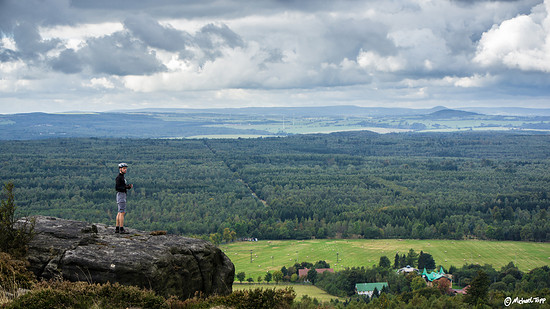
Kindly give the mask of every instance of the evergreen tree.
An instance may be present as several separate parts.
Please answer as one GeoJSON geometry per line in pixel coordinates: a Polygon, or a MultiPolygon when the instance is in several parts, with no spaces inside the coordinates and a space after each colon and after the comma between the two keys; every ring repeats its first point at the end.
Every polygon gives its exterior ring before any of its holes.
{"type": "Polygon", "coordinates": [[[267,272],[264,278],[264,279],[268,284],[272,279],[272,274],[269,272],[267,272]]]}
{"type": "Polygon", "coordinates": [[[387,268],[391,267],[391,263],[388,257],[386,256],[381,256],[379,262],[379,266],[383,268],[387,268]]]}
{"type": "Polygon", "coordinates": [[[394,261],[393,268],[396,269],[400,268],[400,257],[398,252],[397,252],[394,258],[394,261]]]}
{"type": "Polygon", "coordinates": [[[411,266],[412,267],[416,267],[418,264],[418,259],[419,255],[411,248],[408,253],[406,257],[406,264],[411,266]]]}
{"type": "Polygon", "coordinates": [[[418,269],[422,270],[422,269],[426,268],[427,269],[435,269],[436,265],[435,266],[435,261],[432,256],[431,254],[425,253],[424,253],[421,251],[418,257],[418,269]]]}
{"type": "Polygon", "coordinates": [[[471,305],[477,305],[486,303],[489,287],[490,281],[488,275],[482,270],[478,270],[476,277],[473,278],[467,290],[467,293],[465,299],[466,302],[471,305]]]}
{"type": "Polygon", "coordinates": [[[318,274],[315,268],[311,268],[313,269],[309,269],[307,273],[307,280],[311,282],[314,286],[317,279],[318,274]]]}
{"type": "Polygon", "coordinates": [[[283,266],[281,269],[281,271],[283,274],[283,276],[285,276],[289,275],[288,270],[286,267],[287,266],[283,266]]]}
{"type": "Polygon", "coordinates": [[[407,264],[407,260],[405,255],[404,254],[399,257],[399,267],[397,268],[402,268],[407,266],[408,265],[412,266],[414,265],[407,264]]]}
{"type": "Polygon", "coordinates": [[[240,283],[242,283],[245,279],[246,277],[245,272],[240,272],[236,275],[238,276],[236,276],[240,283]]]}
{"type": "Polygon", "coordinates": [[[0,250],[10,254],[15,257],[22,257],[26,254],[28,244],[34,236],[34,220],[22,220],[18,223],[18,219],[15,215],[16,206],[13,191],[14,185],[10,181],[4,185],[2,193],[2,198],[0,206],[0,250]]]}
{"type": "Polygon", "coordinates": [[[316,269],[325,268],[330,268],[330,264],[323,260],[319,260],[321,261],[316,262],[313,267],[316,269]]]}
{"type": "Polygon", "coordinates": [[[379,295],[379,290],[375,287],[373,291],[372,297],[375,298],[373,297],[378,297],[379,295]]]}

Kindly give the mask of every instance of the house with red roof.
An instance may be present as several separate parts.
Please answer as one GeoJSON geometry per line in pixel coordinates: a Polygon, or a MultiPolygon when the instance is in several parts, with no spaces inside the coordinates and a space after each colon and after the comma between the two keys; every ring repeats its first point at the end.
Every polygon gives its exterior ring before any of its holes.
{"type": "MultiPolygon", "coordinates": [[[[298,275],[301,279],[306,280],[307,274],[309,270],[308,268],[303,268],[305,269],[299,269],[298,271],[298,275]]],[[[321,274],[327,271],[333,273],[334,273],[334,270],[331,268],[318,268],[320,269],[315,269],[318,274],[321,274]]]]}

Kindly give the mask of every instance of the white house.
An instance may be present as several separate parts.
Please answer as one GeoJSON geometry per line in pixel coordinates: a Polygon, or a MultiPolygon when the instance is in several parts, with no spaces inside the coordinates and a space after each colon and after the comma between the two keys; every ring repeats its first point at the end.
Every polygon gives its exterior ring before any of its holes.
{"type": "Polygon", "coordinates": [[[379,295],[381,293],[380,292],[384,287],[388,287],[388,283],[386,282],[378,282],[374,283],[358,283],[355,285],[356,293],[360,295],[367,295],[372,298],[375,287],[378,292],[379,295]]]}

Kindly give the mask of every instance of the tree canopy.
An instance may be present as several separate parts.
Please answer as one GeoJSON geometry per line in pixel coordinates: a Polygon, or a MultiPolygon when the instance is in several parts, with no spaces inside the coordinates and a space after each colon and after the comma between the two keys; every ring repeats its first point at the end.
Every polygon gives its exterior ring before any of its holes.
{"type": "Polygon", "coordinates": [[[130,165],[126,179],[135,186],[129,193],[126,224],[136,228],[190,235],[212,236],[217,241],[231,241],[236,238],[251,237],[266,239],[347,238],[380,238],[457,239],[470,238],[504,240],[550,241],[548,181],[550,177],[550,161],[546,152],[550,147],[550,135],[505,133],[485,133],[377,134],[366,132],[341,133],[253,139],[170,140],[150,139],[52,139],[32,141],[0,141],[0,182],[13,181],[20,213],[48,215],[71,219],[113,224],[116,211],[114,196],[114,181],[119,161],[130,165]]]}

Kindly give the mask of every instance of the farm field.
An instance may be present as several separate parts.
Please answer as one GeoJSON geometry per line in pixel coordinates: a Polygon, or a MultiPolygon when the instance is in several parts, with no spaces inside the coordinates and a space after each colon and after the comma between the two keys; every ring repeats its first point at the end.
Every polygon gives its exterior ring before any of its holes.
{"type": "Polygon", "coordinates": [[[236,273],[245,271],[246,277],[255,279],[269,271],[279,270],[284,266],[288,267],[297,262],[315,262],[321,260],[328,262],[336,271],[349,267],[371,266],[379,263],[380,257],[385,255],[393,262],[396,253],[405,254],[412,248],[418,253],[423,251],[432,255],[436,263],[447,269],[452,265],[459,267],[465,264],[477,263],[482,265],[491,264],[496,270],[510,262],[514,262],[522,271],[528,271],[533,268],[550,264],[550,243],[499,241],[455,240],[409,240],[387,239],[322,239],[318,240],[295,240],[244,242],[237,242],[219,246],[235,265],[236,273]]]}
{"type": "Polygon", "coordinates": [[[313,285],[309,284],[285,284],[281,283],[277,284],[273,283],[269,284],[255,284],[241,283],[233,283],[233,291],[248,289],[254,289],[258,288],[263,289],[282,289],[288,287],[292,287],[296,294],[295,300],[300,300],[306,295],[311,298],[315,298],[322,302],[328,302],[332,299],[338,299],[343,301],[344,299],[331,295],[327,293],[321,289],[313,285]]]}

